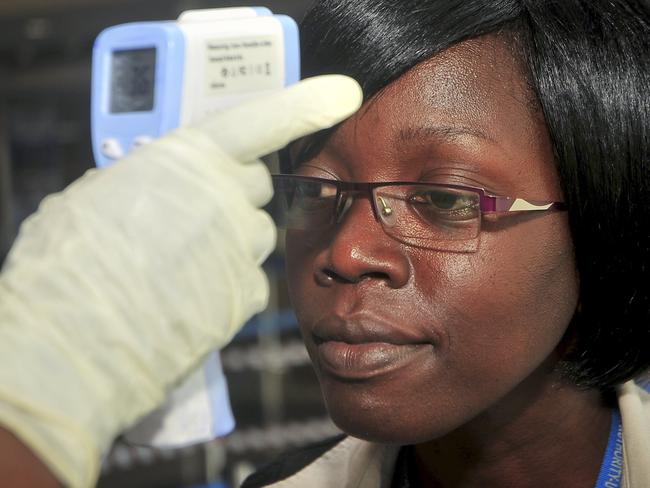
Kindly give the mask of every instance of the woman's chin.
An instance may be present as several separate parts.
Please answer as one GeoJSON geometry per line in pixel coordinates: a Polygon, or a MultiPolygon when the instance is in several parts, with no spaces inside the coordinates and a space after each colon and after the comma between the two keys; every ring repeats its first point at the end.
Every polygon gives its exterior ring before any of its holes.
{"type": "Polygon", "coordinates": [[[429,416],[425,419],[418,418],[411,409],[393,405],[372,403],[351,405],[338,398],[326,399],[326,402],[330,416],[337,427],[350,436],[371,442],[394,445],[407,445],[423,443],[442,436],[449,432],[454,427],[437,421],[436,416],[429,416]]]}
{"type": "Polygon", "coordinates": [[[411,428],[414,426],[401,424],[397,422],[383,420],[379,421],[373,418],[361,418],[350,416],[346,416],[332,415],[332,419],[338,428],[348,435],[365,441],[382,444],[393,445],[411,445],[423,443],[431,440],[440,436],[430,433],[425,433],[425,431],[411,428]]]}

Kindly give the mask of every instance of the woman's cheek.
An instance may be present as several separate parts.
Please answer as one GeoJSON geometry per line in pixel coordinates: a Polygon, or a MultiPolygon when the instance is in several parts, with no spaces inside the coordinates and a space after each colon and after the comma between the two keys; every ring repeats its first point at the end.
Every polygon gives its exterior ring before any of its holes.
{"type": "Polygon", "coordinates": [[[448,338],[448,360],[463,383],[482,377],[497,377],[508,383],[514,383],[522,379],[550,356],[563,336],[575,310],[578,293],[578,286],[570,238],[561,225],[552,225],[547,228],[527,226],[516,231],[508,240],[484,238],[481,253],[451,256],[437,259],[432,255],[427,258],[423,256],[417,266],[415,280],[423,304],[427,297],[436,297],[430,304],[432,311],[443,306],[447,318],[446,331],[448,338]],[[434,282],[421,273],[439,278],[434,282]]]}

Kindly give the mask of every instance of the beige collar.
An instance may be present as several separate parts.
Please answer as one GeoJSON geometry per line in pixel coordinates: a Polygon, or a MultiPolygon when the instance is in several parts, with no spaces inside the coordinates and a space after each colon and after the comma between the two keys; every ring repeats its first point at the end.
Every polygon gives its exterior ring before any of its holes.
{"type": "Polygon", "coordinates": [[[393,471],[399,450],[398,446],[387,446],[371,443],[348,436],[342,441],[311,464],[287,479],[268,486],[279,488],[287,488],[292,487],[301,488],[318,486],[318,488],[389,488],[392,478],[393,471]]]}
{"type": "Polygon", "coordinates": [[[631,381],[618,388],[618,398],[623,430],[624,474],[622,488],[650,488],[650,394],[631,381]]]}

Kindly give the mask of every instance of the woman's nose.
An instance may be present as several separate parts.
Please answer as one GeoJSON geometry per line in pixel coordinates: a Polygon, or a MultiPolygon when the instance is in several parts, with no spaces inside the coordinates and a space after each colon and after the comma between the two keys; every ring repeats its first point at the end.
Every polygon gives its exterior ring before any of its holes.
{"type": "Polygon", "coordinates": [[[376,219],[370,198],[358,196],[352,201],[348,201],[344,211],[340,216],[326,251],[321,256],[318,272],[326,282],[337,281],[355,283],[368,279],[375,279],[383,281],[392,288],[400,288],[408,283],[410,276],[410,264],[407,255],[404,251],[404,245],[394,240],[384,232],[381,223],[376,219]]]}

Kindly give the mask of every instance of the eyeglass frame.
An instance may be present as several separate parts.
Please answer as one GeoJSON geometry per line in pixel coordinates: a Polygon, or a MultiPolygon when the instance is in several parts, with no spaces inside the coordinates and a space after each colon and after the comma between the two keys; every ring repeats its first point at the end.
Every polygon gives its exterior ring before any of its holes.
{"type": "MultiPolygon", "coordinates": [[[[300,180],[313,183],[327,184],[335,187],[337,204],[336,211],[332,213],[333,223],[339,222],[348,209],[347,205],[340,206],[338,203],[343,195],[354,193],[368,196],[376,219],[383,224],[384,220],[378,215],[381,210],[378,205],[378,200],[382,198],[374,193],[378,188],[394,186],[408,186],[430,188],[448,189],[472,192],[479,195],[479,202],[480,222],[485,214],[497,214],[521,212],[544,212],[554,210],[567,211],[566,203],[562,202],[535,200],[530,200],[519,197],[502,196],[490,194],[483,188],[462,185],[406,181],[372,182],[357,182],[291,174],[273,174],[272,178],[274,182],[280,179],[296,181],[300,180]]],[[[383,202],[384,207],[383,211],[393,211],[383,202]]]]}

